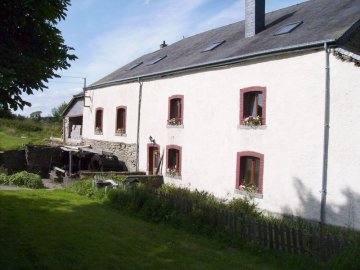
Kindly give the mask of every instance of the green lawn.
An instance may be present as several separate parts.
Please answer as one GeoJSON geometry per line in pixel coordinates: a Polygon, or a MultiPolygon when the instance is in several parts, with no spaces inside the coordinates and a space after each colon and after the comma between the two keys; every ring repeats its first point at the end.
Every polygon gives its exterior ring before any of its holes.
{"type": "Polygon", "coordinates": [[[26,120],[10,119],[0,119],[0,150],[9,150],[22,149],[24,144],[32,143],[33,144],[44,144],[44,139],[51,137],[61,137],[61,123],[54,123],[38,122],[27,119],[26,120]]]}
{"type": "Polygon", "coordinates": [[[294,266],[286,266],[286,262],[273,255],[255,254],[251,251],[230,248],[222,243],[199,236],[193,235],[161,225],[157,225],[124,215],[119,211],[80,195],[59,191],[33,190],[35,191],[0,191],[0,269],[152,269],[295,269],[294,266]]]}
{"type": "Polygon", "coordinates": [[[20,149],[22,148],[24,144],[31,143],[32,143],[37,140],[36,139],[27,137],[28,138],[21,138],[21,136],[14,135],[8,134],[4,131],[1,131],[0,129],[0,150],[9,150],[20,149]]]}

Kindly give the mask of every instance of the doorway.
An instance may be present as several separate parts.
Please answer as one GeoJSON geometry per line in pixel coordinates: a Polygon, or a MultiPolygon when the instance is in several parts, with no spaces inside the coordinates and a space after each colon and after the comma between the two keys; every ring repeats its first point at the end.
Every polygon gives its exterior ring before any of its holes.
{"type": "Polygon", "coordinates": [[[149,175],[157,175],[159,172],[160,152],[160,146],[156,144],[148,144],[148,169],[149,175]]]}

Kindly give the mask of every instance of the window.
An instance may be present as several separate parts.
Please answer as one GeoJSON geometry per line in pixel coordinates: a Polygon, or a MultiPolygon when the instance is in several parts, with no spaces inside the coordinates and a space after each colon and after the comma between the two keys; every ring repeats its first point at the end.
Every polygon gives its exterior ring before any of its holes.
{"type": "Polygon", "coordinates": [[[266,87],[261,87],[255,86],[257,87],[252,87],[241,89],[240,94],[240,125],[249,125],[253,126],[264,125],[266,124],[266,87]]]}
{"type": "Polygon", "coordinates": [[[215,42],[210,45],[201,52],[205,52],[213,50],[221,45],[226,41],[224,39],[223,41],[217,42],[215,42]]]}
{"type": "Polygon", "coordinates": [[[184,96],[180,95],[177,95],[169,97],[168,108],[168,125],[174,125],[172,126],[182,125],[183,123],[183,116],[184,100],[184,96]]]}
{"type": "Polygon", "coordinates": [[[259,153],[253,152],[238,152],[237,155],[237,166],[236,185],[236,189],[239,189],[256,193],[263,193],[263,179],[264,159],[264,155],[259,153]]]}
{"type": "Polygon", "coordinates": [[[132,70],[141,65],[143,62],[139,62],[129,67],[127,70],[128,71],[132,70]]]}
{"type": "Polygon", "coordinates": [[[157,64],[156,63],[162,60],[168,56],[166,54],[165,56],[159,57],[155,59],[150,61],[147,63],[146,62],[147,67],[149,65],[157,64]]]}
{"type": "Polygon", "coordinates": [[[103,109],[101,108],[97,108],[95,114],[95,134],[102,134],[103,132],[103,109]]]}
{"type": "Polygon", "coordinates": [[[126,133],[126,107],[124,106],[120,106],[116,108],[116,126],[115,133],[118,135],[122,135],[126,133]]]}
{"type": "Polygon", "coordinates": [[[166,169],[167,174],[173,177],[176,176],[181,176],[181,154],[182,150],[180,146],[172,145],[168,145],[170,146],[167,146],[167,171],[166,169]]]}
{"type": "Polygon", "coordinates": [[[281,27],[274,35],[274,36],[286,34],[292,32],[294,30],[304,22],[300,21],[298,22],[291,23],[281,27]]]}

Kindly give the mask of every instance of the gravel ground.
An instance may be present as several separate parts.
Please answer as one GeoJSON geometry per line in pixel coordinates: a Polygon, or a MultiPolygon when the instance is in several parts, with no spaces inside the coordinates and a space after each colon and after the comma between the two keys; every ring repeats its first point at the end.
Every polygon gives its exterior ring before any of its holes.
{"type": "MultiPolygon", "coordinates": [[[[54,183],[49,179],[42,179],[42,181],[46,189],[52,190],[55,189],[62,189],[63,187],[62,185],[58,183],[54,183]]],[[[28,188],[19,187],[15,186],[8,186],[0,185],[0,190],[32,190],[28,188]]]]}
{"type": "Polygon", "coordinates": [[[28,188],[17,187],[15,186],[6,186],[0,185],[0,190],[32,190],[28,188]]]}
{"type": "Polygon", "coordinates": [[[50,179],[42,179],[42,181],[44,185],[47,189],[61,189],[64,187],[61,184],[52,182],[50,179]]]}

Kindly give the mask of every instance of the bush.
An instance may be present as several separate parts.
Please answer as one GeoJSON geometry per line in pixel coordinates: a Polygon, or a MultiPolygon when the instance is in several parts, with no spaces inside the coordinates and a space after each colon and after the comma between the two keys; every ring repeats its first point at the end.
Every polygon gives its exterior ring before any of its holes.
{"type": "Polygon", "coordinates": [[[262,214],[260,210],[258,210],[257,206],[254,202],[247,198],[243,198],[245,199],[233,199],[227,204],[227,208],[232,211],[236,213],[241,213],[251,217],[257,218],[261,216],[262,216],[262,214]]]}
{"type": "Polygon", "coordinates": [[[9,185],[9,178],[6,174],[2,173],[0,175],[0,185],[9,185]]]}
{"type": "Polygon", "coordinates": [[[105,198],[105,189],[97,189],[92,186],[92,179],[86,179],[84,180],[76,181],[65,189],[69,192],[75,193],[81,195],[86,196],[93,199],[102,200],[105,198]]]}
{"type": "Polygon", "coordinates": [[[8,177],[8,183],[9,185],[22,186],[35,189],[44,188],[44,186],[41,180],[41,177],[38,175],[24,171],[22,171],[14,174],[8,177]]]}

